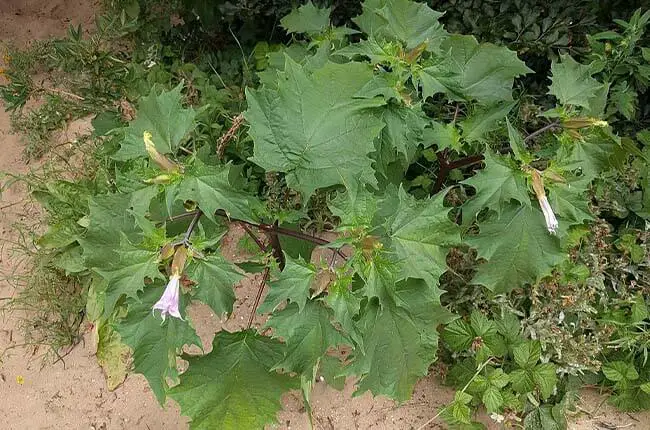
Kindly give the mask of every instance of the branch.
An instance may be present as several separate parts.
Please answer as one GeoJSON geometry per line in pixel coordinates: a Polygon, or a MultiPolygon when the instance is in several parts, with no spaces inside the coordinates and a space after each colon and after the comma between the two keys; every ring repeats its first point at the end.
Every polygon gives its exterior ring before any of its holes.
{"type": "Polygon", "coordinates": [[[555,128],[561,125],[559,120],[551,123],[535,131],[528,135],[524,138],[524,142],[526,142],[543,133],[547,131],[555,128]]]}
{"type": "Polygon", "coordinates": [[[240,224],[251,238],[253,239],[258,246],[262,252],[266,252],[267,248],[267,247],[261,240],[251,229],[247,224],[240,222],[240,224]]]}
{"type": "Polygon", "coordinates": [[[284,269],[286,263],[284,254],[279,240],[278,233],[277,229],[279,228],[277,219],[270,230],[266,230],[270,245],[272,249],[272,253],[279,265],[280,271],[284,269]]]}
{"type": "MultiPolygon", "coordinates": [[[[432,195],[440,191],[448,174],[451,170],[463,167],[477,163],[483,160],[484,156],[480,154],[473,155],[449,162],[447,156],[447,150],[436,152],[436,155],[440,166],[435,184],[432,189],[432,195]]],[[[524,139],[524,143],[545,132],[560,126],[560,121],[555,121],[527,135],[524,139]]],[[[506,152],[510,152],[510,147],[507,147],[506,152]]]]}
{"type": "Polygon", "coordinates": [[[261,283],[260,283],[256,297],[248,320],[247,329],[251,328],[255,313],[259,304],[263,290],[270,275],[270,268],[271,267],[267,266],[264,271],[261,283]]]}
{"type": "MultiPolygon", "coordinates": [[[[288,229],[271,224],[259,224],[235,218],[231,218],[222,210],[216,210],[215,215],[230,220],[228,221],[240,223],[243,226],[249,226],[267,232],[273,232],[282,235],[292,237],[312,243],[318,246],[328,246],[331,242],[327,240],[299,231],[288,229]]],[[[173,222],[182,219],[194,216],[199,210],[184,213],[167,218],[165,221],[173,222]]],[[[340,255],[342,258],[347,259],[346,255],[342,253],[340,249],[335,249],[336,253],[340,255]]]]}
{"type": "Polygon", "coordinates": [[[197,210],[195,213],[193,218],[184,236],[183,241],[185,244],[189,243],[189,240],[199,220],[202,215],[203,214],[201,210],[197,210]]]}

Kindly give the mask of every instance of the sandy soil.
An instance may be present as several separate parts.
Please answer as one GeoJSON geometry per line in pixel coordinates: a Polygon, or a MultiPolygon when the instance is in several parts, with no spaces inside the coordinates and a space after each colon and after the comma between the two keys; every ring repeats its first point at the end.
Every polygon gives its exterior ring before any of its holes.
{"type": "MultiPolygon", "coordinates": [[[[178,408],[170,401],[164,410],[159,406],[150,392],[144,379],[138,375],[129,376],[122,386],[113,391],[107,389],[102,370],[97,365],[89,340],[80,344],[66,357],[65,362],[42,368],[39,353],[21,346],[14,315],[0,315],[0,351],[13,346],[0,365],[0,429],[95,429],[187,429],[187,420],[179,416],[178,408]]],[[[417,429],[437,413],[438,409],[452,398],[454,392],[439,385],[435,376],[429,376],[418,384],[412,400],[398,407],[391,401],[381,398],[374,399],[368,394],[352,399],[353,381],[348,381],[344,392],[338,392],[321,383],[315,383],[313,395],[314,424],[317,429],[417,429]]],[[[91,0],[0,0],[0,42],[11,42],[23,46],[36,39],[63,35],[69,24],[83,24],[85,28],[91,27],[96,7],[91,0]]],[[[218,321],[207,307],[197,306],[191,310],[191,316],[206,346],[211,345],[211,333],[218,328],[237,330],[243,326],[251,308],[259,280],[253,277],[236,287],[238,300],[234,314],[226,321],[218,321]]],[[[649,417],[615,413],[608,406],[599,406],[602,398],[593,393],[585,393],[582,409],[591,412],[590,416],[575,417],[570,427],[578,430],[623,428],[634,429],[650,429],[649,417]]],[[[4,192],[0,201],[0,229],[3,239],[15,238],[14,222],[37,217],[39,212],[26,199],[26,189],[17,185],[4,192]]],[[[9,115],[3,110],[0,114],[0,172],[24,173],[28,168],[22,160],[23,145],[19,136],[10,134],[9,115]]],[[[285,409],[279,415],[280,429],[307,429],[309,424],[298,392],[287,394],[282,400],[285,409]]],[[[71,142],[88,128],[88,120],[74,123],[58,138],[65,142],[71,142]]],[[[0,271],[7,273],[16,268],[16,262],[5,245],[0,252],[0,271]]],[[[0,297],[11,297],[15,292],[9,284],[0,282],[0,297]]],[[[423,428],[429,429],[446,428],[439,421],[423,428]]],[[[499,428],[494,423],[489,428],[499,428]]]]}

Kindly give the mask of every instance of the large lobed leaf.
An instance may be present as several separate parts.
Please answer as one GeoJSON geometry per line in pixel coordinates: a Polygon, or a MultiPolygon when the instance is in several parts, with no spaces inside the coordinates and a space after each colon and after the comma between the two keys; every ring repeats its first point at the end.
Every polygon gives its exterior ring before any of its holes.
{"type": "Polygon", "coordinates": [[[310,1],[305,4],[295,9],[289,14],[280,20],[281,26],[289,33],[297,33],[318,34],[329,28],[331,8],[318,8],[310,1]]]}
{"type": "Polygon", "coordinates": [[[424,200],[417,200],[403,190],[399,189],[399,204],[395,209],[395,215],[390,228],[391,232],[390,236],[392,248],[396,255],[402,271],[398,279],[417,278],[425,280],[431,287],[437,288],[439,277],[447,270],[446,257],[449,247],[461,242],[459,227],[448,218],[450,209],[444,206],[444,193],[439,193],[434,197],[424,200]]]}
{"type": "Polygon", "coordinates": [[[430,51],[438,46],[447,34],[438,20],[443,14],[431,9],[425,4],[407,0],[366,0],[363,4],[363,13],[353,20],[363,32],[376,38],[387,40],[396,40],[405,44],[407,49],[413,49],[424,43],[430,51]]]}
{"type": "Polygon", "coordinates": [[[232,312],[235,296],[233,288],[234,284],[238,283],[244,277],[237,271],[235,266],[227,261],[219,255],[211,255],[203,259],[197,259],[192,262],[186,271],[188,277],[197,284],[193,287],[196,299],[206,304],[218,315],[229,314],[232,312]]]}
{"type": "Polygon", "coordinates": [[[512,87],[514,78],[532,72],[517,56],[516,52],[489,43],[479,44],[473,36],[451,35],[440,45],[440,55],[435,64],[424,68],[417,76],[422,87],[422,97],[426,98],[438,93],[445,93],[449,99],[458,101],[473,100],[486,104],[512,100],[512,87]]]}
{"type": "Polygon", "coordinates": [[[545,275],[549,275],[553,267],[563,261],[567,256],[560,248],[559,240],[548,232],[541,211],[534,207],[511,203],[505,206],[500,217],[494,216],[480,224],[480,233],[476,236],[471,236],[466,238],[467,243],[477,249],[479,258],[487,259],[487,263],[480,265],[472,282],[483,285],[494,292],[508,292],[523,285],[535,282],[545,275]]]}
{"type": "Polygon", "coordinates": [[[182,414],[191,418],[190,429],[207,430],[217,429],[226,430],[253,429],[262,428],[276,420],[276,413],[281,409],[280,398],[283,393],[300,386],[296,379],[271,370],[284,356],[284,346],[273,339],[259,335],[252,330],[233,333],[221,331],[214,338],[212,351],[207,355],[195,357],[186,357],[189,363],[189,368],[180,378],[181,384],[170,390],[170,396],[180,404],[182,414]]]}
{"type": "Polygon", "coordinates": [[[284,358],[276,364],[273,368],[307,375],[311,381],[315,376],[314,371],[315,367],[328,350],[349,342],[342,333],[335,329],[331,322],[332,312],[319,301],[309,300],[303,309],[299,309],[297,305],[291,304],[284,309],[273,314],[265,326],[273,329],[273,337],[284,339],[287,349],[284,358]]]}
{"type": "Polygon", "coordinates": [[[449,314],[439,304],[437,295],[431,294],[430,288],[422,281],[410,280],[394,284],[394,300],[384,300],[381,305],[374,299],[368,302],[357,323],[360,332],[363,338],[363,350],[357,348],[353,354],[352,362],[348,370],[348,374],[360,376],[356,396],[368,390],[376,395],[383,394],[399,401],[408,400],[418,379],[426,375],[431,364],[435,359],[438,343],[437,325],[449,321],[449,314]]]}
{"type": "Polygon", "coordinates": [[[339,184],[348,185],[352,182],[375,184],[374,172],[368,154],[374,150],[374,141],[383,127],[383,123],[371,109],[385,103],[382,98],[362,99],[353,97],[372,77],[372,69],[369,64],[353,63],[340,64],[328,63],[323,67],[311,73],[286,56],[285,71],[278,74],[277,88],[264,88],[257,90],[247,90],[248,109],[245,113],[254,142],[254,155],[250,160],[268,171],[285,172],[288,186],[300,191],[307,198],[318,188],[339,184]]]}
{"type": "Polygon", "coordinates": [[[143,139],[143,134],[146,130],[152,134],[152,140],[159,152],[164,153],[172,153],[177,150],[185,137],[194,127],[195,111],[191,108],[182,108],[182,90],[183,86],[182,82],[174,89],[157,94],[157,88],[154,87],[149,95],[140,99],[137,109],[137,116],[125,130],[125,135],[120,150],[112,157],[117,160],[128,160],[147,155],[143,139]]]}
{"type": "Polygon", "coordinates": [[[592,71],[590,66],[580,64],[568,55],[561,55],[561,62],[553,62],[551,66],[552,77],[551,79],[552,83],[549,88],[549,93],[557,97],[561,104],[581,106],[585,108],[589,109],[591,103],[598,95],[603,86],[598,81],[591,77],[592,71]]]}
{"type": "Polygon", "coordinates": [[[500,215],[503,209],[511,200],[515,200],[523,204],[530,205],[530,201],[523,172],[515,166],[509,158],[493,154],[487,149],[484,154],[485,160],[485,167],[475,175],[462,182],[475,188],[476,194],[463,205],[463,222],[467,224],[472,222],[476,219],[476,215],[486,207],[500,215]]]}
{"type": "Polygon", "coordinates": [[[192,345],[203,346],[194,329],[187,319],[168,318],[163,323],[159,314],[154,315],[152,307],[162,294],[164,287],[158,284],[146,289],[139,299],[130,301],[128,305],[128,314],[116,327],[121,337],[122,341],[133,349],[133,365],[135,372],[143,374],[147,379],[152,390],[160,403],[164,404],[168,387],[168,380],[177,381],[178,375],[176,364],[176,358],[184,345],[192,345]]]}

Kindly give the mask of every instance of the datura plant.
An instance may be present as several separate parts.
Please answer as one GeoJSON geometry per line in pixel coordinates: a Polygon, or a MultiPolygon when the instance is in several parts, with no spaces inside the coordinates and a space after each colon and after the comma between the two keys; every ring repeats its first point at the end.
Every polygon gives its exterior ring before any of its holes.
{"type": "MultiPolygon", "coordinates": [[[[105,193],[91,197],[88,214],[70,227],[76,234],[64,251],[93,274],[88,296],[88,315],[97,329],[100,349],[127,345],[132,351],[132,370],[143,375],[162,406],[168,397],[176,401],[194,429],[257,429],[275,421],[283,392],[302,390],[308,412],[311,386],[319,376],[332,385],[346,377],[354,378],[357,396],[367,391],[404,403],[438,356],[439,331],[458,317],[441,304],[450,248],[461,248],[476,253],[470,283],[498,295],[540,282],[568,260],[571,248],[593,220],[590,189],[597,177],[620,168],[631,157],[646,157],[634,140],[617,136],[606,119],[611,82],[597,80],[599,72],[565,54],[552,63],[547,108],[535,119],[542,126],[532,130],[516,115],[521,103],[513,94],[514,83],[532,72],[514,51],[464,35],[448,33],[438,21],[442,14],[411,0],[366,0],[353,28],[331,26],[329,10],[306,3],[280,22],[293,39],[291,45],[267,47],[257,66],[257,86],[245,89],[246,109],[236,122],[242,130],[225,134],[238,142],[196,140],[200,109],[183,105],[183,83],[169,90],[157,87],[139,101],[134,119],[127,126],[110,131],[118,146],[109,152],[116,173],[105,193]],[[262,301],[254,307],[266,322],[234,332],[217,331],[210,349],[201,343],[188,310],[197,301],[210,307],[217,319],[231,314],[236,300],[234,286],[247,277],[247,271],[257,274],[262,301]],[[230,263],[219,250],[228,226],[242,225],[260,249],[248,262],[230,263]],[[313,202],[323,197],[336,234],[318,235],[300,227],[313,202]],[[409,171],[427,154],[432,167],[426,195],[411,193],[409,171]],[[272,206],[262,189],[271,178],[295,197],[293,205],[272,206]]],[[[539,344],[527,343],[514,351],[520,378],[533,378],[529,390],[539,390],[541,402],[555,391],[555,368],[540,362],[539,344]]],[[[503,415],[512,404],[524,404],[531,398],[527,390],[513,391],[509,403],[490,401],[492,414],[503,415]]],[[[650,194],[647,181],[640,186],[635,210],[641,220],[649,214],[650,194]]],[[[475,375],[491,369],[496,349],[473,363],[475,375]]],[[[499,373],[490,383],[491,395],[509,383],[499,373]]],[[[454,407],[467,408],[472,396],[461,390],[454,407]]]]}

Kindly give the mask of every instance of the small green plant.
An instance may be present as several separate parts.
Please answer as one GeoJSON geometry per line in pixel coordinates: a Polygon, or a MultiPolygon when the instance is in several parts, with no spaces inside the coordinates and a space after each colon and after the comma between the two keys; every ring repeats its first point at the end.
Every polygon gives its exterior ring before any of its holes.
{"type": "MultiPolygon", "coordinates": [[[[537,418],[546,405],[552,408],[562,397],[558,392],[557,386],[558,378],[556,365],[543,360],[540,342],[527,340],[523,337],[519,320],[510,313],[493,322],[476,310],[471,314],[469,321],[457,320],[446,326],[442,334],[442,338],[457,363],[452,366],[447,375],[447,382],[460,390],[464,393],[442,411],[441,415],[450,425],[461,427],[479,424],[471,422],[470,407],[482,404],[495,420],[513,425],[522,421],[526,428],[531,428],[526,423],[537,418]]],[[[559,428],[566,428],[565,414],[559,413],[554,420],[559,428]]]]}

